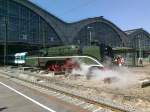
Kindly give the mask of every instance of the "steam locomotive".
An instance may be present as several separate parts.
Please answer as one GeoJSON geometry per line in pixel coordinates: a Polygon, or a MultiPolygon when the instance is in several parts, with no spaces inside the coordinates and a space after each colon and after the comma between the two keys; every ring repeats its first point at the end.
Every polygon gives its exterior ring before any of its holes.
{"type": "Polygon", "coordinates": [[[80,62],[85,63],[88,65],[91,65],[91,67],[97,67],[101,68],[104,66],[99,62],[103,62],[105,60],[105,56],[112,58],[113,58],[113,52],[111,47],[104,44],[99,44],[101,45],[93,45],[81,47],[82,46],[75,45],[59,46],[55,47],[45,48],[35,52],[30,52],[20,53],[16,54],[15,59],[15,64],[21,64],[27,66],[36,67],[34,66],[46,69],[50,71],[58,72],[67,71],[71,71],[69,70],[80,68],[80,62]]]}

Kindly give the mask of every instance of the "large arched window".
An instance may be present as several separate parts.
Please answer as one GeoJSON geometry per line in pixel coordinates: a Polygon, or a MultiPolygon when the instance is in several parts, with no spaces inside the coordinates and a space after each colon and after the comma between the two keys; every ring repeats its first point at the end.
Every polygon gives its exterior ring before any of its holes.
{"type": "Polygon", "coordinates": [[[150,49],[150,37],[148,37],[148,35],[143,32],[138,32],[140,33],[135,34],[131,40],[132,47],[136,49],[141,49],[139,48],[144,49],[148,49],[146,50],[150,49]]]}
{"type": "Polygon", "coordinates": [[[84,45],[88,45],[90,44],[90,40],[91,42],[96,40],[100,42],[98,43],[104,43],[113,47],[123,46],[122,42],[119,35],[118,34],[114,29],[105,23],[100,22],[97,22],[87,25],[81,29],[75,37],[73,41],[73,43],[76,43],[84,45]]]}
{"type": "Polygon", "coordinates": [[[48,24],[47,24],[45,20],[34,12],[28,8],[20,4],[15,2],[12,0],[0,0],[0,41],[3,42],[6,35],[6,30],[7,28],[8,42],[24,42],[32,44],[40,44],[55,45],[59,45],[61,42],[60,38],[58,36],[52,27],[48,24]],[[7,23],[7,27],[6,29],[6,25],[7,23]]]}

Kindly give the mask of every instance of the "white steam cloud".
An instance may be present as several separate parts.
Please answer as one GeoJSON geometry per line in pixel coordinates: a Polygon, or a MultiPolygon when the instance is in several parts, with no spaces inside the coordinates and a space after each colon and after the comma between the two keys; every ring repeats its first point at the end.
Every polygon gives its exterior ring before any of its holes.
{"type": "Polygon", "coordinates": [[[73,69],[72,71],[72,75],[80,75],[85,77],[86,79],[89,74],[90,76],[90,81],[93,80],[91,81],[103,82],[103,84],[104,84],[111,87],[112,88],[124,89],[127,88],[131,87],[137,83],[138,81],[138,80],[134,74],[125,67],[114,67],[111,69],[106,69],[106,71],[104,67],[104,70],[98,69],[99,68],[90,69],[91,66],[81,62],[82,61],[78,61],[79,64],[80,62],[80,69],[73,69]]]}

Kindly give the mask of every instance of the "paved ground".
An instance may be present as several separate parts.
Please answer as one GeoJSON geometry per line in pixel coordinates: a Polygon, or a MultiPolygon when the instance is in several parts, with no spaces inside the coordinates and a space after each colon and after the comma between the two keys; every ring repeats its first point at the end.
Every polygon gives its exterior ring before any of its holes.
{"type": "Polygon", "coordinates": [[[78,107],[64,102],[54,97],[50,96],[44,94],[28,88],[17,84],[13,82],[8,79],[0,77],[0,112],[86,112],[86,111],[78,107]],[[7,85],[5,86],[9,85],[8,86],[13,88],[18,91],[31,98],[31,100],[34,100],[35,102],[31,101],[28,99],[11,90],[3,85],[1,84],[3,83],[7,85]],[[35,104],[36,101],[40,103],[41,104],[35,104]],[[42,105],[44,107],[42,107],[38,105],[42,105]]]}
{"type": "MultiPolygon", "coordinates": [[[[0,112],[50,112],[42,107],[41,107],[27,99],[18,94],[10,90],[4,86],[0,84],[0,112]]],[[[57,112],[85,112],[85,110],[83,110],[80,108],[64,102],[58,99],[51,96],[46,95],[36,91],[23,86],[21,86],[13,82],[8,79],[5,79],[0,77],[0,82],[2,82],[9,86],[10,86],[17,90],[33,99],[34,99],[50,109],[51,109],[57,112]]],[[[142,75],[146,77],[150,77],[150,64],[147,65],[143,67],[135,67],[127,68],[130,70],[137,75],[137,73],[140,77],[142,75]]],[[[124,92],[128,95],[135,95],[147,98],[149,98],[149,95],[150,87],[145,87],[147,88],[140,88],[130,91],[131,90],[124,92]]],[[[144,101],[139,100],[133,103],[140,102],[141,104],[138,103],[138,106],[145,108],[149,108],[149,104],[150,103],[145,103],[145,99],[144,101]],[[140,106],[142,105],[144,105],[145,106],[140,106]],[[147,105],[148,107],[146,107],[147,105]]],[[[74,81],[77,82],[77,80],[74,81]]],[[[81,84],[81,83],[82,82],[78,83],[81,84]]],[[[89,81],[88,84],[89,86],[89,81]]]]}
{"type": "Polygon", "coordinates": [[[147,64],[146,64],[142,67],[134,67],[128,68],[134,72],[145,73],[149,75],[150,75],[150,63],[149,63],[147,64]]]}

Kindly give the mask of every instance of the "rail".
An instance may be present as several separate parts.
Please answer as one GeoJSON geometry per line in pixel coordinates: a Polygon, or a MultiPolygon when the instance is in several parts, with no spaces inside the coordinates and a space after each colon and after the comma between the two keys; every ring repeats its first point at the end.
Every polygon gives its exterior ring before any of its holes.
{"type": "Polygon", "coordinates": [[[14,78],[31,84],[44,88],[49,89],[58,93],[72,97],[83,101],[92,104],[105,108],[106,108],[113,111],[118,112],[141,112],[137,110],[134,107],[126,105],[119,104],[111,101],[111,100],[109,101],[103,98],[97,99],[90,99],[77,94],[76,93],[74,94],[70,92],[64,88],[59,87],[52,84],[51,85],[51,80],[49,78],[36,75],[31,73],[23,72],[18,72],[16,75],[16,71],[10,70],[6,70],[8,71],[0,71],[1,74],[4,74],[12,78],[14,78]],[[42,83],[43,80],[46,83],[42,83]],[[21,74],[23,75],[20,75],[21,74]]]}

